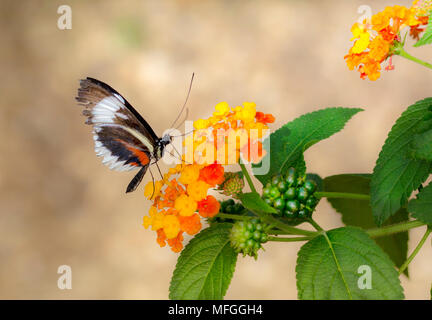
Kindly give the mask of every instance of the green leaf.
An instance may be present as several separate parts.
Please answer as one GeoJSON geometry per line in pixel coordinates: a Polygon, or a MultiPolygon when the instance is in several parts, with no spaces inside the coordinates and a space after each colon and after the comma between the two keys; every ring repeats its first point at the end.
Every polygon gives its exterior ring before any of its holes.
{"type": "Polygon", "coordinates": [[[176,267],[171,281],[169,298],[179,300],[206,299],[211,300],[222,299],[226,293],[234,272],[237,258],[237,254],[230,245],[229,235],[233,224],[225,223],[216,224],[203,230],[191,240],[181,253],[178,259],[176,267]]]}
{"type": "Polygon", "coordinates": [[[352,227],[344,227],[329,231],[316,237],[304,245],[299,251],[296,269],[297,278],[298,298],[307,300],[362,299],[403,299],[403,292],[398,275],[393,263],[381,249],[363,230],[352,227]],[[371,282],[371,288],[360,288],[359,284],[364,284],[363,280],[365,276],[362,265],[370,268],[371,282]]]}
{"type": "MultiPolygon", "coordinates": [[[[362,110],[358,108],[327,108],[303,115],[286,124],[271,134],[269,138],[270,140],[270,153],[268,149],[266,157],[270,157],[270,168],[268,173],[264,175],[256,175],[257,179],[263,184],[269,181],[274,175],[285,170],[290,167],[294,167],[300,171],[304,171],[304,167],[303,153],[307,148],[320,141],[327,138],[343,129],[347,121],[355,114],[362,110]]],[[[260,163],[252,167],[261,167],[260,163]]],[[[263,162],[269,160],[263,158],[263,162]]]]}
{"type": "Polygon", "coordinates": [[[416,126],[420,124],[428,113],[428,108],[432,107],[432,98],[427,98],[412,105],[403,113],[392,128],[384,145],[381,151],[374,170],[371,183],[371,198],[372,210],[375,223],[379,226],[391,216],[397,212],[407,201],[413,190],[417,189],[420,185],[427,177],[431,168],[431,163],[426,161],[413,159],[408,156],[410,149],[410,144],[416,131],[416,126]]]}
{"type": "MultiPolygon", "coordinates": [[[[372,212],[369,201],[362,200],[335,198],[327,198],[334,209],[342,215],[342,220],[345,225],[360,227],[364,229],[369,229],[375,227],[372,215],[372,212]]],[[[331,192],[342,192],[362,194],[370,194],[370,174],[342,174],[326,177],[323,181],[324,191],[331,192]]],[[[408,243],[408,231],[403,232],[373,239],[388,255],[398,268],[407,260],[408,243]]],[[[408,220],[408,213],[406,209],[402,208],[383,225],[393,224],[408,220]]],[[[405,274],[408,275],[408,269],[405,269],[405,274]]]]}
{"type": "Polygon", "coordinates": [[[432,224],[432,184],[430,183],[429,185],[422,189],[418,194],[416,199],[412,199],[409,203],[408,208],[409,212],[411,212],[412,216],[417,219],[428,224],[432,224]]]}
{"type": "Polygon", "coordinates": [[[254,192],[249,192],[251,193],[244,193],[239,195],[239,198],[245,208],[257,213],[261,212],[266,213],[277,213],[276,209],[270,206],[262,199],[258,193],[254,192]]]}
{"type": "Polygon", "coordinates": [[[432,161],[432,129],[423,133],[415,135],[414,137],[411,145],[412,149],[412,156],[416,159],[423,160],[432,161]]]}
{"type": "Polygon", "coordinates": [[[414,47],[418,47],[424,45],[432,43],[432,22],[431,24],[432,16],[432,11],[429,16],[428,24],[426,28],[425,32],[421,38],[414,44],[414,47]]]}

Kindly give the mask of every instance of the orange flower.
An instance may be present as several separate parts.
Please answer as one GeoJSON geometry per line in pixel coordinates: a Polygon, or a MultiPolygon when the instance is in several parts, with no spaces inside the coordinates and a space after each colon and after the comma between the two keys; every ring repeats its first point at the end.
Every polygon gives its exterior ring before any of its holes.
{"type": "Polygon", "coordinates": [[[216,185],[221,184],[224,180],[224,169],[221,164],[214,163],[201,169],[199,173],[199,179],[205,182],[211,186],[213,187],[216,185]]]}
{"type": "MultiPolygon", "coordinates": [[[[420,29],[419,26],[426,25],[429,18],[425,16],[426,12],[432,8],[432,0],[426,1],[414,1],[413,6],[410,8],[396,5],[392,7],[387,7],[382,11],[372,16],[370,23],[355,23],[351,29],[353,36],[354,43],[348,54],[344,58],[350,71],[357,68],[362,79],[368,78],[373,81],[380,77],[381,64],[393,55],[393,48],[400,43],[400,31],[409,26],[409,35],[415,39],[419,39],[419,34],[425,29],[420,29]]],[[[385,70],[393,70],[394,66],[390,63],[385,70]]]]}
{"type": "Polygon", "coordinates": [[[199,215],[195,213],[191,216],[185,217],[179,217],[179,220],[181,229],[190,235],[193,235],[199,232],[202,226],[201,224],[200,217],[199,215]]]}
{"type": "Polygon", "coordinates": [[[218,213],[220,208],[220,204],[213,196],[209,195],[205,199],[198,202],[198,207],[199,213],[202,217],[209,218],[214,216],[218,213]]]}
{"type": "MultiPolygon", "coordinates": [[[[168,244],[173,252],[178,252],[182,250],[183,232],[193,235],[199,232],[202,226],[200,219],[200,215],[196,213],[198,209],[199,201],[210,200],[207,210],[202,211],[204,217],[217,214],[213,200],[219,205],[215,198],[207,195],[208,189],[218,183],[222,183],[224,178],[224,169],[221,165],[215,164],[205,166],[195,164],[191,165],[178,165],[165,174],[163,180],[155,182],[157,192],[157,196],[152,197],[153,204],[149,211],[149,215],[143,218],[143,226],[157,232],[157,243],[162,247],[168,244]],[[208,182],[214,183],[211,186],[208,182]],[[179,175],[179,181],[176,180],[179,175]]],[[[146,187],[146,195],[150,198],[153,191],[153,183],[151,182],[146,187]]],[[[204,205],[200,203],[200,208],[204,205]]]]}
{"type": "Polygon", "coordinates": [[[260,122],[265,124],[269,123],[273,123],[275,121],[275,117],[271,114],[265,114],[262,112],[256,112],[255,119],[256,117],[257,122],[260,122]]]}

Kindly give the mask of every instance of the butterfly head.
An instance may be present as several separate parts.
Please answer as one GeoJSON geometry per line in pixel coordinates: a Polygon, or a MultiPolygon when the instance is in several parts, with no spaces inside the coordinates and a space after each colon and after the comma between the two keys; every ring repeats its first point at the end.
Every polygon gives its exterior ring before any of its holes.
{"type": "Polygon", "coordinates": [[[171,143],[172,142],[174,137],[169,134],[165,134],[160,140],[161,145],[165,146],[171,143]]]}
{"type": "Polygon", "coordinates": [[[168,134],[166,134],[161,138],[159,139],[158,143],[158,147],[156,150],[156,158],[158,159],[162,157],[163,156],[165,147],[172,142],[174,137],[168,134]]]}

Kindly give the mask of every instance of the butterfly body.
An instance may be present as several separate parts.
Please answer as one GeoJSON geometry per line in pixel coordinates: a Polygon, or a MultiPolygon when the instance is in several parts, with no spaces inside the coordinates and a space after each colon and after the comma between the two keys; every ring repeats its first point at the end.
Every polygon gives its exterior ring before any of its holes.
{"type": "Polygon", "coordinates": [[[95,143],[95,151],[97,155],[103,158],[102,162],[112,169],[122,171],[127,171],[139,169],[139,171],[129,184],[126,192],[134,191],[142,179],[150,165],[155,163],[162,158],[166,146],[172,142],[172,137],[168,134],[160,138],[155,133],[151,127],[144,119],[130,104],[126,99],[110,86],[98,80],[89,77],[80,81],[80,86],[76,99],[84,108],[83,115],[87,117],[86,123],[93,126],[93,136],[95,143]]]}

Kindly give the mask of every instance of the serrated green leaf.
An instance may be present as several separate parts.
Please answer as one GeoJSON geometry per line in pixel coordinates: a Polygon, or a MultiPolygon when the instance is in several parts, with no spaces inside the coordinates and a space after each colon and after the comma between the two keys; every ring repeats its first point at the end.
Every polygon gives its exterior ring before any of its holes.
{"type": "Polygon", "coordinates": [[[424,188],[418,193],[417,197],[409,202],[408,209],[412,216],[417,219],[428,224],[432,224],[432,184],[430,184],[424,188]]]}
{"type": "Polygon", "coordinates": [[[416,159],[423,160],[432,161],[432,129],[423,133],[415,135],[412,142],[411,147],[412,145],[412,157],[416,159]]]}
{"type": "Polygon", "coordinates": [[[424,45],[432,43],[432,21],[431,23],[432,17],[432,11],[429,15],[428,24],[426,28],[425,32],[419,40],[414,45],[414,47],[418,47],[424,45]]]}
{"type": "Polygon", "coordinates": [[[251,193],[244,193],[239,195],[239,199],[242,203],[244,207],[254,212],[273,213],[277,213],[276,209],[270,206],[262,199],[258,193],[254,192],[249,192],[251,193]]]}
{"type": "MultiPolygon", "coordinates": [[[[327,198],[334,209],[342,215],[342,220],[345,225],[360,227],[366,229],[375,227],[372,215],[372,212],[369,201],[361,200],[337,198],[327,198]]],[[[370,174],[342,174],[326,177],[323,181],[324,191],[331,192],[341,192],[363,194],[369,194],[370,190],[370,174]]],[[[403,232],[373,239],[388,255],[398,268],[407,260],[408,243],[408,231],[403,232]]],[[[408,213],[406,209],[402,208],[383,225],[393,224],[408,220],[408,213]]],[[[408,276],[408,267],[404,272],[408,276]]]]}
{"type": "Polygon", "coordinates": [[[432,104],[432,98],[427,98],[412,105],[403,113],[392,128],[384,145],[381,151],[374,170],[371,183],[371,202],[373,215],[375,223],[379,226],[391,216],[397,212],[407,201],[413,190],[417,189],[420,185],[427,177],[431,168],[431,163],[426,161],[413,159],[409,157],[410,146],[416,129],[416,126],[422,122],[432,104]]]}
{"type": "MultiPolygon", "coordinates": [[[[303,152],[312,145],[327,138],[343,129],[347,121],[355,114],[363,110],[358,108],[327,108],[303,115],[286,124],[274,132],[270,136],[270,151],[267,150],[266,157],[270,157],[270,168],[268,173],[264,175],[256,175],[257,179],[263,184],[267,182],[275,175],[286,170],[290,167],[294,167],[300,171],[304,171],[305,167],[303,157],[303,152]]],[[[252,167],[260,167],[260,164],[252,167]]]]}
{"type": "Polygon", "coordinates": [[[232,224],[226,223],[215,224],[203,230],[191,240],[181,253],[178,259],[176,267],[171,281],[169,298],[180,300],[204,299],[213,300],[223,299],[230,283],[233,275],[237,259],[237,254],[230,245],[229,234],[231,230],[232,224]]]}
{"type": "Polygon", "coordinates": [[[352,227],[344,227],[328,231],[322,235],[316,237],[304,245],[299,251],[296,269],[297,278],[298,298],[307,300],[366,299],[403,299],[404,295],[397,272],[391,260],[381,249],[363,230],[352,227]],[[364,275],[360,270],[360,266],[366,266],[370,268],[371,282],[371,288],[360,288],[359,283],[364,275]]]}

